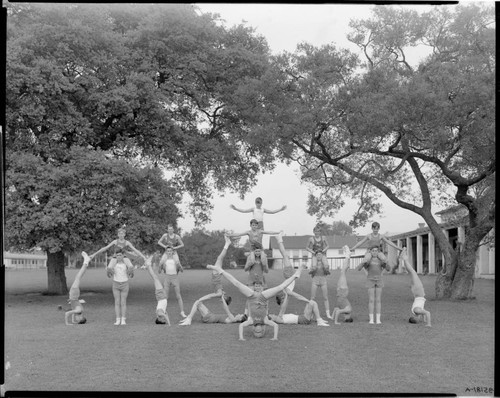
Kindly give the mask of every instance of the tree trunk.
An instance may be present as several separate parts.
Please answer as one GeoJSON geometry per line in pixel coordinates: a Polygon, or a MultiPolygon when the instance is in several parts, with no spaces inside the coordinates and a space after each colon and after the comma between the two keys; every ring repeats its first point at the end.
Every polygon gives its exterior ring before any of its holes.
{"type": "Polygon", "coordinates": [[[480,242],[481,238],[472,233],[467,236],[463,250],[459,252],[458,263],[452,286],[451,298],[464,300],[472,298],[472,289],[474,278],[476,262],[476,252],[480,242]]]}
{"type": "Polygon", "coordinates": [[[450,276],[449,274],[445,274],[439,273],[436,279],[435,286],[435,295],[437,299],[444,298],[450,298],[451,296],[452,286],[453,280],[450,276]]]}
{"type": "Polygon", "coordinates": [[[474,279],[475,265],[475,253],[473,253],[473,260],[470,255],[466,257],[460,257],[457,269],[453,283],[451,287],[451,298],[463,300],[472,298],[472,288],[474,279]]]}
{"type": "Polygon", "coordinates": [[[47,264],[48,286],[47,294],[52,295],[64,295],[68,294],[68,290],[66,282],[65,269],[65,257],[63,252],[59,251],[55,253],[50,253],[50,251],[47,251],[47,264]]]}
{"type": "Polygon", "coordinates": [[[424,219],[427,223],[431,231],[435,238],[437,244],[443,254],[444,258],[443,270],[437,276],[435,284],[435,295],[437,299],[450,298],[452,290],[452,285],[457,267],[457,254],[453,249],[449,241],[444,234],[440,226],[430,212],[422,215],[424,219]]]}

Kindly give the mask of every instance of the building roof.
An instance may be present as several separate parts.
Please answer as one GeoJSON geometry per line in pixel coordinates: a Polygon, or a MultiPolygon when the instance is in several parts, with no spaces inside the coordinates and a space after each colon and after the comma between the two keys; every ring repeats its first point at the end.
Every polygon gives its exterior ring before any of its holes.
{"type": "Polygon", "coordinates": [[[4,252],[4,258],[9,259],[47,259],[47,255],[44,253],[22,253],[4,252]]]}
{"type": "MultiPolygon", "coordinates": [[[[352,235],[342,236],[338,235],[328,236],[324,235],[329,246],[331,249],[341,248],[345,245],[348,245],[350,247],[354,246],[360,239],[356,235],[352,235]]],[[[301,235],[299,236],[283,236],[283,243],[284,247],[288,250],[301,249],[306,249],[309,238],[314,235],[301,235]]],[[[271,236],[270,243],[271,249],[278,249],[278,245],[277,240],[275,236],[271,236]]],[[[368,247],[366,242],[359,247],[368,247]]]]}
{"type": "Polygon", "coordinates": [[[435,213],[436,215],[440,215],[445,214],[454,213],[460,210],[467,210],[466,206],[465,206],[462,204],[457,204],[459,205],[452,206],[440,211],[435,213]]]}
{"type": "MultiPolygon", "coordinates": [[[[421,235],[430,232],[430,227],[426,226],[415,229],[407,232],[395,234],[396,235],[387,236],[387,239],[392,240],[401,239],[418,235],[421,235]]],[[[455,220],[443,223],[438,224],[441,229],[448,229],[466,225],[466,217],[465,219],[455,220]]]]}

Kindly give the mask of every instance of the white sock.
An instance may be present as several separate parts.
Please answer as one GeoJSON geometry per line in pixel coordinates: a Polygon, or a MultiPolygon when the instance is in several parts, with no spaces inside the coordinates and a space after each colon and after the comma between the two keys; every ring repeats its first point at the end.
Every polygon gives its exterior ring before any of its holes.
{"type": "Polygon", "coordinates": [[[121,321],[121,319],[120,318],[116,318],[116,323],[115,321],[114,325],[119,325],[121,321]]]}
{"type": "Polygon", "coordinates": [[[374,316],[373,314],[369,314],[369,323],[374,323],[374,316]]]}
{"type": "Polygon", "coordinates": [[[378,313],[376,315],[376,323],[381,323],[380,317],[381,315],[382,314],[378,313]]]}
{"type": "Polygon", "coordinates": [[[126,319],[127,318],[123,317],[121,319],[121,324],[124,325],[126,324],[126,319]]]}

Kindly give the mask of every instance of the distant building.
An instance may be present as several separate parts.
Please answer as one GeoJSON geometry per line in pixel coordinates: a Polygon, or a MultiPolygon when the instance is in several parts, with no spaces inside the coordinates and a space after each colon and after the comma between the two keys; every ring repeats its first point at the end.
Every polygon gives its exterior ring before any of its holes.
{"type": "MultiPolygon", "coordinates": [[[[418,273],[423,274],[434,274],[441,271],[444,263],[444,257],[435,242],[434,236],[431,232],[429,227],[424,223],[420,223],[416,229],[388,237],[392,242],[401,247],[406,246],[408,249],[409,262],[418,273]]],[[[444,232],[454,249],[465,241],[465,227],[468,222],[467,216],[469,211],[462,205],[457,205],[436,213],[441,219],[440,227],[444,232]]],[[[493,229],[476,252],[476,263],[475,278],[494,278],[495,272],[495,250],[492,235],[494,232],[493,229]]],[[[390,262],[396,262],[398,254],[396,250],[389,246],[387,255],[390,262]]]]}
{"type": "Polygon", "coordinates": [[[4,266],[8,269],[31,269],[46,268],[47,260],[47,256],[44,252],[30,253],[21,253],[3,252],[4,262],[4,266]]]}
{"type": "MultiPolygon", "coordinates": [[[[303,235],[299,236],[283,236],[283,244],[287,252],[289,258],[296,268],[303,264],[310,266],[312,255],[307,249],[308,239],[314,235],[303,235]]],[[[330,269],[333,270],[340,268],[345,255],[343,248],[344,244],[352,247],[363,238],[352,235],[346,236],[334,235],[332,236],[324,236],[327,241],[329,246],[326,255],[330,269]]],[[[273,268],[278,269],[282,269],[283,265],[282,257],[278,247],[278,243],[275,236],[271,236],[270,240],[270,244],[272,252],[273,264],[273,268]]],[[[360,263],[367,250],[367,246],[365,242],[361,247],[356,248],[355,252],[351,254],[350,268],[353,269],[360,263]]]]}

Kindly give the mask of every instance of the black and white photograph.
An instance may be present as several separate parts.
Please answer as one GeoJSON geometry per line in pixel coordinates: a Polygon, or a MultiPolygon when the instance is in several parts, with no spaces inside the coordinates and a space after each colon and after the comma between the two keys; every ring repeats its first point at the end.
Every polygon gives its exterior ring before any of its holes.
{"type": "Polygon", "coordinates": [[[0,397],[141,395],[145,396],[439,396],[496,397],[495,380],[496,46],[496,3],[492,1],[305,3],[153,3],[19,2],[2,0],[3,111],[0,118],[2,172],[4,364],[0,397]]]}

